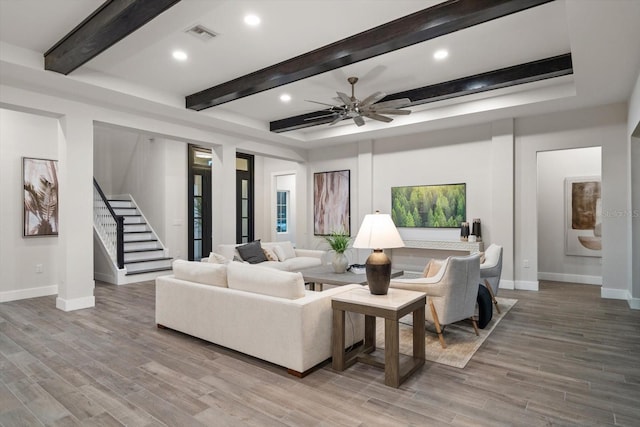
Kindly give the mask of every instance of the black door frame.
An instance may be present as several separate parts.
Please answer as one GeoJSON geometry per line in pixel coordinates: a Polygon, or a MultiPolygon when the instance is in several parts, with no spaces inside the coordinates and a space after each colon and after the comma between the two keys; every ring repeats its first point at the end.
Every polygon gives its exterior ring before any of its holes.
{"type": "Polygon", "coordinates": [[[255,194],[254,189],[254,156],[249,154],[241,153],[236,153],[236,158],[247,160],[248,167],[248,171],[240,170],[236,169],[236,243],[243,243],[242,222],[242,203],[243,199],[242,194],[242,181],[245,180],[248,182],[248,232],[246,238],[248,243],[255,239],[254,202],[254,198],[255,194]]]}
{"type": "Polygon", "coordinates": [[[200,239],[202,243],[200,257],[207,257],[212,250],[212,165],[206,166],[195,164],[194,160],[196,151],[203,151],[210,152],[209,149],[189,144],[188,147],[188,260],[195,260],[194,242],[197,240],[194,236],[195,213],[194,194],[195,175],[202,175],[202,203],[201,208],[202,234],[200,239]]]}

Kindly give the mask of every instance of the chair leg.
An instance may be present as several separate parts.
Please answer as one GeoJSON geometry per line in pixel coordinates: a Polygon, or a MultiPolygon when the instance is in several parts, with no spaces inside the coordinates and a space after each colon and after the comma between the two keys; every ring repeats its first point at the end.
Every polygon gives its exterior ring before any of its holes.
{"type": "Polygon", "coordinates": [[[472,323],[476,336],[479,336],[479,330],[478,332],[477,322],[474,317],[471,317],[470,319],[472,323]]]}
{"type": "Polygon", "coordinates": [[[485,279],[485,286],[489,292],[493,303],[495,306],[498,313],[502,313],[501,312],[499,308],[498,303],[496,299],[491,286],[487,279],[485,279]]]}
{"type": "Polygon", "coordinates": [[[430,299],[429,301],[429,305],[432,315],[440,343],[442,348],[445,349],[447,348],[444,340],[440,323],[438,319],[437,313],[432,301],[430,299]]]}

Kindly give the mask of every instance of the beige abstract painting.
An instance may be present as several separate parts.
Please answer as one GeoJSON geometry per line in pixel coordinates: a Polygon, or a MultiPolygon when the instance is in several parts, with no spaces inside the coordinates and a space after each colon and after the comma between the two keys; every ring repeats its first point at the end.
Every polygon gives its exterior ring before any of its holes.
{"type": "Polygon", "coordinates": [[[350,170],[343,170],[339,171],[314,173],[314,235],[328,235],[333,232],[345,231],[350,234],[350,170]]]}

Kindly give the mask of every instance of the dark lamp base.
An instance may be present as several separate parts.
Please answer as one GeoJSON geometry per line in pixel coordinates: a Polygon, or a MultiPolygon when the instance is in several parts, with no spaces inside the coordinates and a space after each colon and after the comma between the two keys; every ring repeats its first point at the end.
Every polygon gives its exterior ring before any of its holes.
{"type": "Polygon", "coordinates": [[[368,284],[371,294],[378,295],[386,295],[389,287],[391,275],[391,261],[383,251],[377,248],[368,258],[366,262],[366,275],[368,284]]]}

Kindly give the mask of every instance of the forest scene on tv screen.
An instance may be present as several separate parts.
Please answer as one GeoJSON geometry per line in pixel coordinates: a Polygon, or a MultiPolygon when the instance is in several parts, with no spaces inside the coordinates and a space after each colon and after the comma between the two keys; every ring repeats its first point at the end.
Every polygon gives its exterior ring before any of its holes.
{"type": "Polygon", "coordinates": [[[445,185],[432,185],[397,187],[392,187],[392,218],[397,227],[447,228],[459,228],[466,219],[466,184],[449,184],[445,185]]]}

